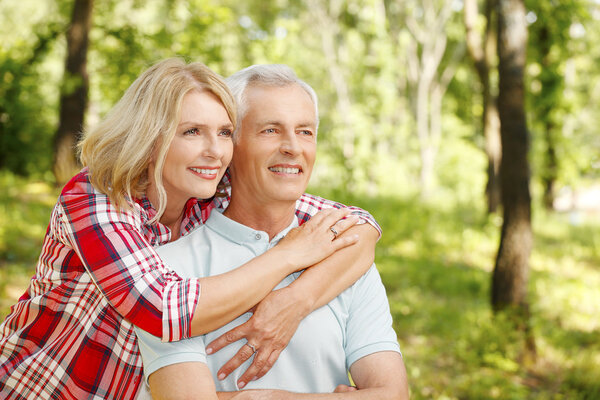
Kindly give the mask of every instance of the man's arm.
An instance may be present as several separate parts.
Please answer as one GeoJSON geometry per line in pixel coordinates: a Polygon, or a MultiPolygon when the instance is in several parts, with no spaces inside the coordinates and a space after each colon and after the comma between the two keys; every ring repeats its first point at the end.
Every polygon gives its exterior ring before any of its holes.
{"type": "Polygon", "coordinates": [[[387,351],[370,354],[360,359],[351,366],[350,371],[358,390],[335,393],[295,393],[278,390],[249,390],[237,392],[219,392],[215,394],[215,388],[210,372],[205,364],[197,362],[173,364],[158,370],[149,377],[149,382],[152,395],[155,400],[166,399],[174,399],[265,400],[270,399],[293,400],[308,400],[317,399],[330,400],[342,399],[404,400],[409,398],[406,372],[401,355],[397,352],[387,351]]]}
{"type": "Polygon", "coordinates": [[[150,375],[148,380],[152,396],[154,400],[204,399],[209,400],[218,400],[215,385],[209,370],[206,364],[199,362],[185,362],[167,366],[160,369],[150,375]]]}
{"type": "Polygon", "coordinates": [[[388,351],[371,354],[360,359],[350,366],[350,373],[359,391],[343,394],[349,399],[368,399],[400,399],[404,400],[409,398],[409,392],[406,371],[401,354],[396,352],[388,351]]]}
{"type": "Polygon", "coordinates": [[[397,352],[387,351],[370,354],[360,359],[351,366],[350,372],[358,390],[351,390],[345,391],[337,390],[333,393],[295,393],[278,390],[250,390],[238,392],[218,392],[218,400],[228,399],[237,400],[310,400],[314,399],[333,400],[367,399],[372,400],[405,400],[409,398],[409,394],[406,371],[401,355],[397,352]]]}

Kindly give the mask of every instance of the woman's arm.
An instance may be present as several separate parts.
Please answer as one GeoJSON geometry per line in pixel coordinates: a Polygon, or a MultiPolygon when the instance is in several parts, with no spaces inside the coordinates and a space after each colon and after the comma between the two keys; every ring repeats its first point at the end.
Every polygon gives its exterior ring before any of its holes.
{"type": "MultiPolygon", "coordinates": [[[[358,236],[354,234],[342,235],[356,223],[355,219],[335,224],[350,211],[343,209],[328,209],[322,211],[302,226],[291,231],[276,246],[245,264],[228,273],[200,279],[202,291],[192,322],[192,337],[215,330],[251,308],[267,296],[284,277],[295,271],[312,266],[344,248],[356,243],[358,236]],[[341,235],[333,241],[333,234],[329,228],[334,225],[341,235]]],[[[318,302],[322,297],[315,292],[310,304],[318,302]]],[[[335,292],[330,290],[332,298],[342,290],[335,292]]],[[[313,280],[318,280],[320,276],[316,275],[313,280]]],[[[352,277],[346,277],[346,282],[352,277]]]]}
{"type": "Polygon", "coordinates": [[[375,247],[380,234],[372,225],[363,224],[354,226],[338,236],[338,239],[355,235],[359,235],[359,241],[356,246],[344,248],[307,270],[293,283],[288,287],[294,291],[293,296],[305,303],[305,316],[326,304],[359,279],[373,264],[375,256],[375,247]]]}
{"type": "MultiPolygon", "coordinates": [[[[254,378],[260,378],[271,368],[295,332],[300,321],[311,312],[329,302],[352,284],[369,269],[374,259],[375,246],[380,234],[371,224],[354,225],[335,240],[340,240],[349,235],[359,235],[359,242],[355,245],[344,248],[302,273],[302,275],[288,287],[271,292],[259,304],[250,320],[228,332],[209,344],[207,348],[208,353],[217,351],[231,343],[244,338],[258,349],[252,364],[239,379],[238,384],[242,387],[254,378]]],[[[220,369],[217,375],[227,376],[249,358],[253,355],[245,345],[237,354],[220,369]]],[[[348,218],[334,226],[343,229],[352,218],[348,218]]]]}
{"type": "Polygon", "coordinates": [[[137,212],[119,212],[110,203],[107,196],[95,193],[83,175],[78,177],[65,186],[56,209],[57,239],[78,255],[69,261],[69,267],[73,272],[86,271],[98,289],[120,315],[135,325],[167,341],[172,341],[207,332],[219,325],[212,320],[227,322],[233,319],[263,298],[284,276],[297,269],[307,267],[343,247],[351,244],[357,239],[349,238],[344,241],[332,241],[329,227],[348,212],[326,213],[313,224],[299,230],[261,259],[255,261],[257,268],[246,268],[234,274],[205,281],[200,296],[200,280],[196,278],[183,280],[164,264],[149,241],[154,238],[143,230],[143,221],[137,212]],[[239,294],[241,301],[236,301],[239,294]]]}

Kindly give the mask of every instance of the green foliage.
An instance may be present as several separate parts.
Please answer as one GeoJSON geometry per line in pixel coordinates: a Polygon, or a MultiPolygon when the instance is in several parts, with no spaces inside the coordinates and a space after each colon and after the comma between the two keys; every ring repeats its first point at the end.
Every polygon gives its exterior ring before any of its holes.
{"type": "Polygon", "coordinates": [[[52,136],[57,115],[57,97],[59,85],[48,56],[53,50],[56,39],[62,27],[60,14],[55,7],[47,5],[40,7],[32,2],[24,1],[19,8],[4,2],[0,7],[2,18],[0,33],[3,45],[0,49],[0,168],[6,168],[22,175],[44,176],[50,165],[52,136]],[[55,13],[52,18],[45,18],[44,12],[55,13]],[[14,21],[26,21],[30,24],[18,25],[14,21]],[[44,23],[37,24],[42,19],[44,23]]]}
{"type": "MultiPolygon", "coordinates": [[[[224,76],[250,64],[272,62],[289,64],[317,90],[321,101],[320,150],[321,165],[315,177],[321,184],[368,193],[417,192],[421,162],[413,112],[415,100],[409,84],[411,46],[416,44],[406,28],[408,16],[422,17],[424,3],[415,1],[350,0],[308,3],[296,0],[249,1],[217,0],[160,0],[149,2],[134,0],[95,2],[89,52],[90,102],[86,123],[93,126],[113,105],[140,72],[159,59],[175,56],[202,61],[224,76]],[[324,38],[332,38],[333,50],[325,50],[324,38]],[[316,23],[320,11],[326,16],[326,23],[316,23]],[[339,75],[346,87],[342,89],[333,79],[339,75]],[[348,101],[348,107],[339,106],[342,101],[348,101]]],[[[559,164],[559,177],[561,185],[576,185],[579,180],[598,177],[600,140],[593,127],[599,124],[598,64],[600,35],[597,4],[577,0],[561,1],[546,0],[526,2],[537,20],[530,24],[528,87],[534,180],[546,174],[544,161],[547,147],[542,132],[551,121],[559,164]]],[[[73,1],[67,0],[41,3],[31,0],[0,4],[0,37],[4,45],[0,51],[0,168],[51,179],[48,173],[52,158],[52,137],[57,125],[59,87],[69,85],[68,79],[63,83],[64,36],[73,1]]],[[[474,70],[465,56],[449,84],[442,106],[442,136],[434,180],[438,196],[445,196],[461,182],[481,182],[484,165],[474,153],[482,150],[482,138],[474,133],[480,131],[481,102],[474,70]],[[460,149],[469,144],[469,158],[460,161],[460,149]],[[471,167],[472,160],[477,159],[478,171],[471,167]]],[[[444,54],[437,75],[449,64],[453,49],[465,41],[460,2],[454,4],[445,31],[448,49],[444,54]]],[[[434,1],[436,9],[445,2],[434,1]]]]}
{"type": "Polygon", "coordinates": [[[56,200],[57,195],[56,190],[44,182],[28,180],[5,171],[0,171],[0,314],[3,318],[8,312],[9,308],[23,292],[27,286],[29,278],[35,270],[35,266],[40,252],[43,238],[50,216],[51,210],[56,200]]]}
{"type": "MultiPolygon", "coordinates": [[[[484,204],[462,203],[445,198],[426,205],[411,197],[396,197],[358,198],[336,193],[336,200],[361,206],[371,211],[383,228],[384,233],[378,245],[376,261],[386,287],[411,386],[411,399],[592,399],[598,396],[600,349],[598,312],[600,277],[600,221],[571,226],[567,215],[537,213],[532,224],[537,238],[533,254],[530,286],[533,330],[537,342],[538,360],[533,365],[523,366],[521,361],[524,338],[513,329],[511,321],[502,315],[494,316],[489,307],[489,285],[499,237],[500,218],[482,218],[484,204]]],[[[312,192],[327,195],[325,191],[315,188],[312,192]]]]}
{"type": "Polygon", "coordinates": [[[593,124],[597,122],[598,99],[589,90],[599,84],[597,65],[593,67],[593,73],[588,69],[588,60],[597,58],[597,42],[600,33],[597,22],[598,6],[575,0],[559,1],[544,0],[526,2],[531,13],[536,19],[529,26],[528,69],[528,105],[531,112],[529,122],[534,141],[533,164],[536,175],[543,178],[555,174],[561,186],[576,184],[584,176],[597,178],[600,174],[597,164],[600,145],[593,124]],[[549,141],[553,142],[557,156],[557,167],[548,166],[546,160],[549,141]],[[587,109],[594,110],[594,116],[583,111],[587,109]]]}

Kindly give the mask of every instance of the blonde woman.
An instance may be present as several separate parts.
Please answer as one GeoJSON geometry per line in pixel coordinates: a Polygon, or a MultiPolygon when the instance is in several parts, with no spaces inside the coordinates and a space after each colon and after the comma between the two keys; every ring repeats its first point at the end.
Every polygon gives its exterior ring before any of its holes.
{"type": "MultiPolygon", "coordinates": [[[[108,115],[96,128],[86,134],[80,145],[81,159],[85,167],[64,187],[52,213],[36,271],[27,290],[0,327],[0,397],[7,399],[75,399],[96,398],[133,399],[141,393],[142,366],[133,326],[137,326],[165,341],[175,341],[208,332],[226,323],[260,302],[282,278],[299,269],[311,267],[303,279],[315,281],[312,285],[299,285],[289,296],[309,310],[322,304],[323,298],[334,297],[367,269],[363,258],[372,258],[377,234],[374,229],[355,226],[356,218],[339,221],[351,211],[324,199],[309,197],[299,202],[297,214],[305,223],[277,246],[230,273],[208,278],[182,280],[165,265],[155,251],[156,247],[185,235],[204,222],[214,207],[226,207],[228,203],[228,178],[224,175],[232,156],[231,137],[236,119],[234,100],[222,79],[201,63],[188,64],[178,59],[170,59],[158,63],[143,73],[130,87],[108,115]],[[352,254],[336,251],[349,246],[354,250],[352,254]],[[307,287],[316,287],[311,291],[297,292],[307,287]],[[214,196],[220,181],[220,196],[214,196]]],[[[279,312],[275,303],[271,305],[255,328],[262,341],[260,347],[275,354],[303,316],[279,312]]],[[[355,209],[361,218],[376,226],[367,212],[355,209]]]]}

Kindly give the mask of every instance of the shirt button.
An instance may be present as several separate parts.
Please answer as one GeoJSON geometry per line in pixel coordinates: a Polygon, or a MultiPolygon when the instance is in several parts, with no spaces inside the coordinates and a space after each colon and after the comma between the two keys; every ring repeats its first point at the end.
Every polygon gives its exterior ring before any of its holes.
{"type": "Polygon", "coordinates": [[[260,233],[258,233],[255,235],[255,239],[257,240],[260,240],[262,237],[260,233]]]}

